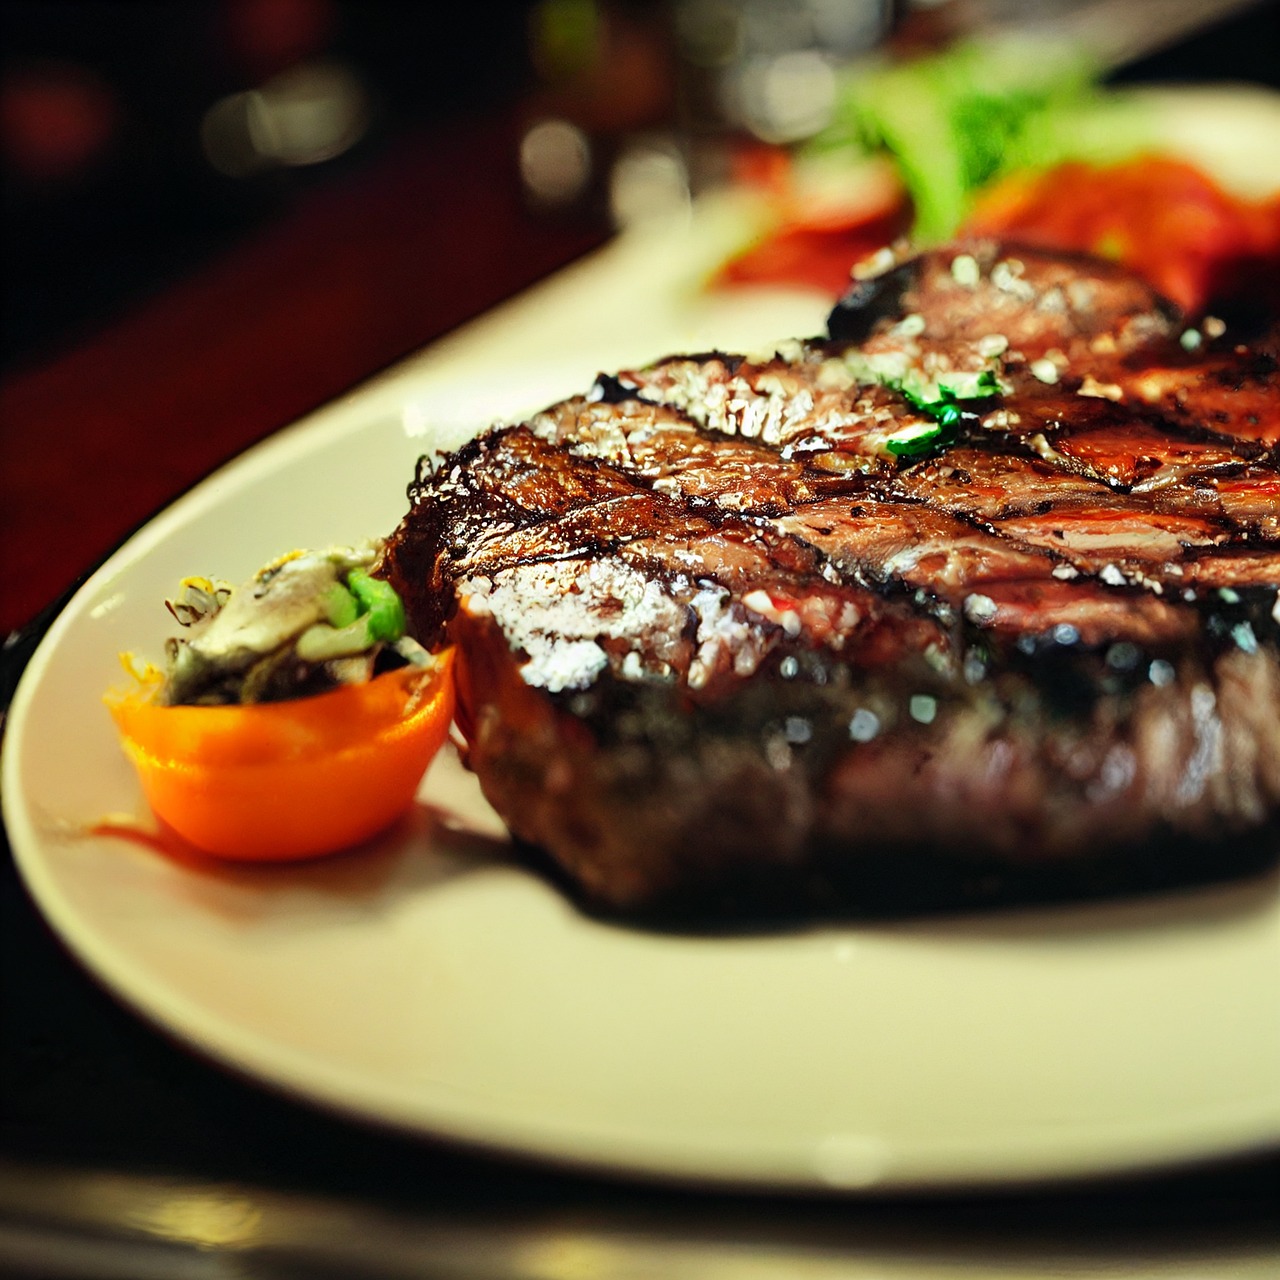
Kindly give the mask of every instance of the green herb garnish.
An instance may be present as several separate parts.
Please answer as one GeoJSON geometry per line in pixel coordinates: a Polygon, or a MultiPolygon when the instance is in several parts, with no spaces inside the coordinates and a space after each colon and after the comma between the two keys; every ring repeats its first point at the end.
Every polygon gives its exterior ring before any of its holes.
{"type": "Polygon", "coordinates": [[[902,429],[886,439],[884,446],[887,452],[896,457],[915,457],[924,455],[951,442],[954,437],[954,429],[940,422],[926,423],[922,422],[902,429]]]}
{"type": "Polygon", "coordinates": [[[355,598],[363,615],[367,616],[370,633],[374,640],[392,642],[399,639],[405,632],[406,618],[402,602],[393,588],[385,581],[371,577],[366,571],[357,568],[350,571],[347,581],[347,587],[355,598]]]}
{"type": "Polygon", "coordinates": [[[895,457],[918,457],[953,443],[965,412],[959,401],[967,399],[982,399],[998,394],[1002,388],[994,371],[984,370],[967,386],[958,389],[940,384],[933,395],[903,379],[887,381],[886,385],[893,387],[918,411],[927,415],[934,421],[913,424],[894,433],[885,440],[884,449],[895,457]]]}
{"type": "Polygon", "coordinates": [[[940,54],[899,63],[855,64],[844,73],[833,123],[809,145],[816,151],[887,152],[893,156],[916,211],[912,237],[921,242],[939,242],[954,233],[967,214],[975,191],[1018,169],[1048,167],[1068,159],[1117,160],[1143,143],[1144,127],[1123,95],[1098,91],[1096,62],[1088,51],[1057,46],[1035,46],[1011,38],[956,45],[940,54]]]}

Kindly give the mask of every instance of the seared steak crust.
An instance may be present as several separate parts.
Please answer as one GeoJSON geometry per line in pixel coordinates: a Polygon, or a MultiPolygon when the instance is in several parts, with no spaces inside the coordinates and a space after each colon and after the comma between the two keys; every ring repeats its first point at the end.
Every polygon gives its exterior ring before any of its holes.
{"type": "Polygon", "coordinates": [[[423,639],[459,643],[468,761],[515,836],[546,851],[593,902],[614,909],[890,902],[905,905],[1150,884],[1214,872],[1275,847],[1280,799],[1280,391],[1274,359],[1213,341],[1214,324],[1191,329],[1141,282],[1101,263],[984,243],[935,250],[857,284],[832,317],[830,339],[793,344],[764,361],[710,353],[601,377],[592,393],[483,436],[421,471],[383,564],[423,639]]]}

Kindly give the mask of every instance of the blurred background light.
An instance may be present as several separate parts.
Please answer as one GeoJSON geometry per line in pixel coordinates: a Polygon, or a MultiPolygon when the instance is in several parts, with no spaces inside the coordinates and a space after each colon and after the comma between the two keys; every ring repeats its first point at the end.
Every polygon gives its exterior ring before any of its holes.
{"type": "MultiPolygon", "coordinates": [[[[50,358],[331,187],[360,182],[363,171],[386,161],[389,152],[467,115],[488,121],[524,102],[536,84],[529,46],[530,0],[515,4],[420,5],[364,0],[4,0],[0,5],[0,219],[6,240],[0,367],[14,369],[50,358]]],[[[518,188],[514,142],[503,154],[484,157],[498,199],[518,188]]],[[[564,114],[542,108],[538,119],[564,114]]]]}
{"type": "MultiPolygon", "coordinates": [[[[1096,0],[555,0],[433,5],[365,0],[5,0],[0,5],[0,213],[10,245],[2,303],[5,366],[46,357],[332,185],[359,181],[362,170],[460,116],[510,121],[500,152],[475,158],[492,178],[495,201],[524,194],[529,209],[582,226],[626,225],[737,175],[743,158],[770,150],[752,145],[802,142],[826,124],[835,96],[833,71],[854,64],[892,32],[895,52],[921,52],[937,45],[975,13],[996,20],[1053,11],[1103,8],[1096,0]]],[[[1245,16],[1123,75],[1194,80],[1205,58],[1247,79],[1276,82],[1275,44],[1257,36],[1264,23],[1245,16]]],[[[1110,0],[1109,12],[1138,13],[1122,0],[1110,0]]]]}
{"type": "Polygon", "coordinates": [[[900,5],[895,5],[892,0],[808,0],[808,9],[816,43],[834,55],[845,56],[867,50],[880,41],[890,30],[900,5]]]}
{"type": "Polygon", "coordinates": [[[836,102],[836,66],[875,47],[890,30],[899,7],[894,0],[675,0],[673,30],[682,73],[681,96],[685,126],[695,132],[742,131],[771,144],[793,143],[809,138],[830,123],[836,102]]]}
{"type": "Polygon", "coordinates": [[[591,148],[586,135],[581,128],[564,119],[550,119],[537,122],[526,131],[520,145],[519,162],[521,176],[527,191],[534,203],[549,206],[564,205],[576,200],[585,190],[591,175],[591,148]]]}
{"type": "Polygon", "coordinates": [[[837,82],[834,68],[828,56],[816,49],[803,49],[753,59],[739,68],[737,76],[727,83],[726,109],[738,122],[763,141],[780,144],[799,141],[815,135],[831,121],[836,103],[837,82]]]}
{"type": "Polygon", "coordinates": [[[595,0],[541,0],[531,10],[529,22],[531,55],[534,66],[544,79],[554,81],[568,78],[587,69],[599,60],[603,20],[595,0]]]}
{"type": "Polygon", "coordinates": [[[714,68],[730,65],[740,53],[742,37],[741,8],[731,0],[685,0],[675,6],[675,29],[679,50],[684,60],[695,67],[714,68]]]}
{"type": "Polygon", "coordinates": [[[294,166],[316,164],[343,154],[365,134],[369,116],[367,96],[357,77],[344,66],[329,61],[299,64],[271,79],[259,89],[223,97],[206,112],[201,125],[201,139],[206,157],[219,172],[239,178],[275,165],[294,166]]]}
{"type": "Polygon", "coordinates": [[[690,207],[690,186],[688,169],[675,139],[662,136],[632,140],[621,152],[614,163],[610,178],[609,198],[611,215],[616,226],[623,228],[667,218],[690,207]]]}

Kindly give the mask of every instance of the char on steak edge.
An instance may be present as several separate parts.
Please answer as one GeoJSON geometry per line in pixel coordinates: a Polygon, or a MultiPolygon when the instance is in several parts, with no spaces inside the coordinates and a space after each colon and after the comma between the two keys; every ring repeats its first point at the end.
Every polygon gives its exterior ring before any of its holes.
{"type": "Polygon", "coordinates": [[[1194,329],[1139,279],[1097,260],[977,241],[924,252],[856,282],[831,316],[829,339],[792,342],[768,359],[692,354],[600,378],[591,391],[420,465],[409,513],[387,544],[382,569],[402,594],[421,639],[460,645],[462,727],[470,766],[515,837],[548,853],[590,904],[621,912],[938,906],[1147,887],[1218,875],[1274,854],[1280,810],[1280,386],[1273,346],[1237,347],[1212,318],[1194,329]]]}

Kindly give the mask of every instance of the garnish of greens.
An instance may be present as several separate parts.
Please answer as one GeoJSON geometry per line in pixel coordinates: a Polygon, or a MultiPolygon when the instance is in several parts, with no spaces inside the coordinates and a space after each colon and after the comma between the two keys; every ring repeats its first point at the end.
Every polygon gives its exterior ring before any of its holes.
{"type": "Polygon", "coordinates": [[[900,379],[886,384],[899,391],[916,410],[927,415],[932,421],[913,424],[897,431],[886,438],[883,448],[894,457],[916,458],[953,443],[959,425],[966,413],[960,402],[967,399],[984,399],[999,394],[1001,386],[994,372],[985,369],[965,386],[958,389],[943,384],[928,390],[918,389],[900,379]]]}
{"type": "Polygon", "coordinates": [[[860,382],[874,382],[898,392],[919,413],[927,419],[902,426],[884,438],[879,448],[894,458],[916,459],[954,443],[961,421],[972,413],[963,402],[987,400],[1006,391],[993,367],[974,372],[955,371],[943,382],[927,379],[916,370],[902,367],[896,360],[890,367],[854,351],[844,354],[846,362],[860,382]]]}
{"type": "Polygon", "coordinates": [[[219,705],[270,702],[311,695],[345,684],[361,683],[395,666],[428,666],[432,659],[406,632],[404,607],[391,585],[369,574],[379,551],[375,546],[290,553],[264,568],[239,588],[201,578],[184,579],[179,597],[165,604],[188,634],[168,639],[160,700],[167,705],[219,705]]]}
{"type": "Polygon", "coordinates": [[[930,416],[932,421],[917,423],[900,429],[885,439],[883,448],[894,457],[916,458],[953,443],[963,412],[954,393],[943,387],[938,397],[931,401],[920,400],[909,391],[900,388],[905,398],[919,411],[930,416]]]}
{"type": "Polygon", "coordinates": [[[808,145],[813,153],[841,152],[858,156],[887,151],[895,161],[914,206],[913,239],[921,243],[939,242],[954,233],[966,216],[975,191],[1016,170],[1050,167],[1068,159],[1113,161],[1132,153],[1142,142],[1141,114],[1128,98],[1097,87],[1098,68],[1087,53],[1003,39],[985,44],[963,43],[936,55],[903,62],[852,65],[843,73],[833,122],[808,145]]]}

